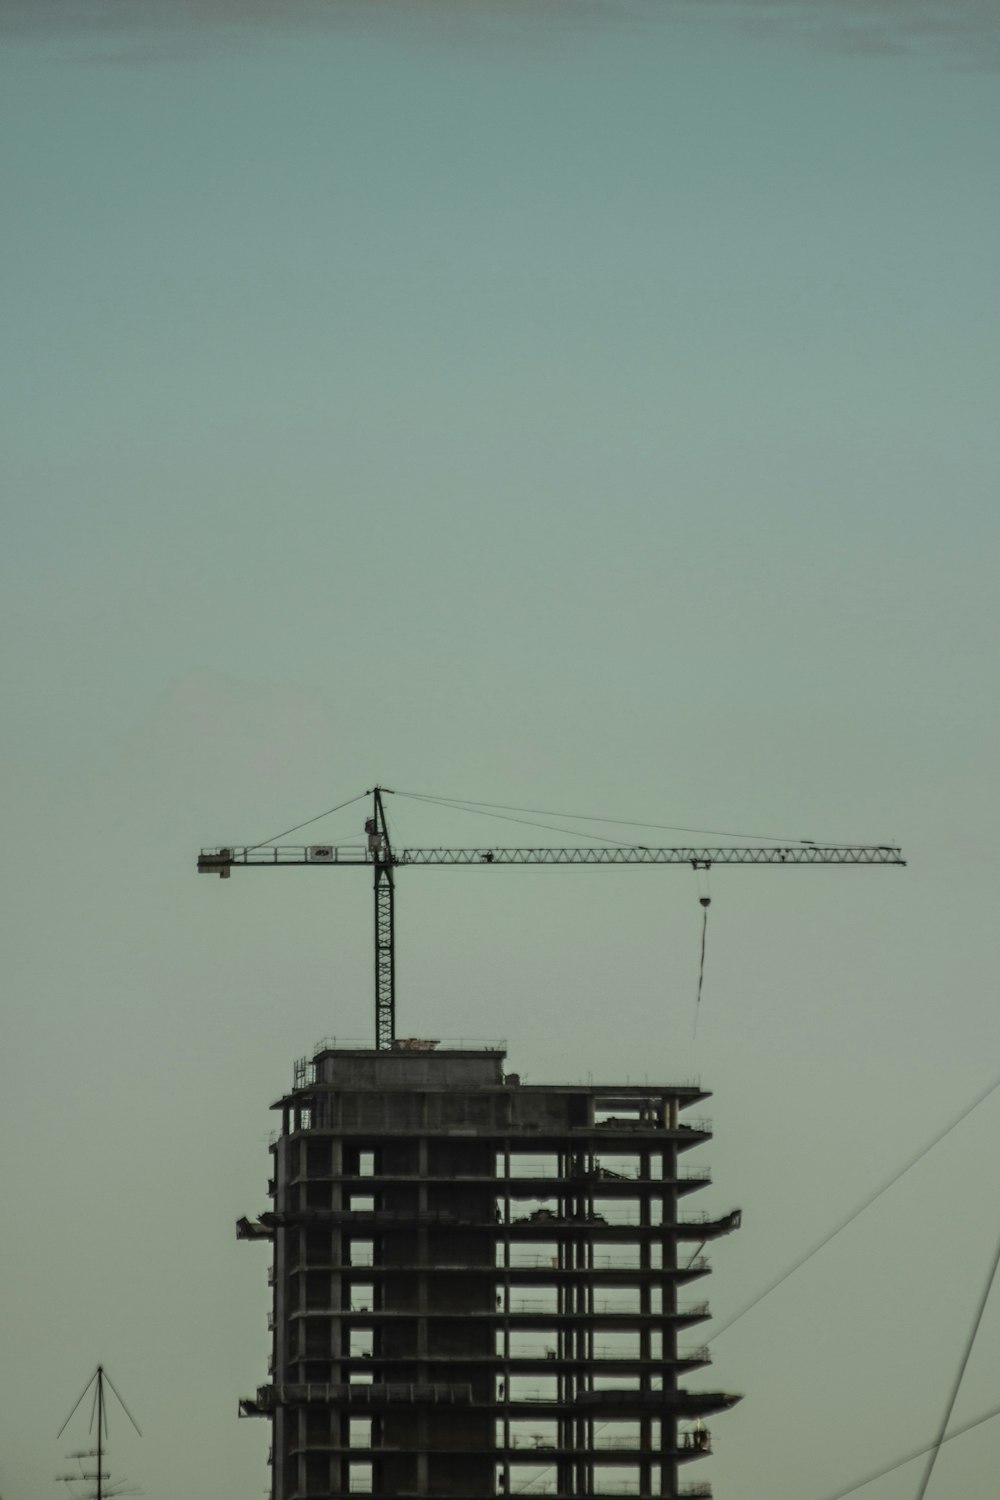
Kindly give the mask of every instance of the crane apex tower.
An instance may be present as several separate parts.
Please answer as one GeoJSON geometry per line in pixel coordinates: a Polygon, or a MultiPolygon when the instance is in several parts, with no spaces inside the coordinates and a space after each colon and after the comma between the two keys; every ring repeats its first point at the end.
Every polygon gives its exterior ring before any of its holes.
{"type": "Polygon", "coordinates": [[[505,1069],[505,1048],[395,1039],[387,1049],[323,1045],[296,1066],[293,1090],[277,1102],[282,1127],[274,1142],[270,1211],[238,1222],[239,1237],[273,1244],[270,1378],[240,1410],[273,1422],[271,1500],[325,1500],[350,1494],[466,1500],[518,1493],[565,1497],[708,1496],[708,1484],[680,1482],[682,1467],[711,1450],[705,1418],[732,1405],[739,1397],[686,1383],[710,1358],[687,1334],[710,1315],[696,1288],[709,1269],[704,1243],[739,1226],[739,1212],[716,1218],[680,1207],[710,1180],[706,1170],[681,1159],[711,1137],[709,1125],[686,1112],[709,1096],[695,1085],[527,1085],[505,1069]]]}

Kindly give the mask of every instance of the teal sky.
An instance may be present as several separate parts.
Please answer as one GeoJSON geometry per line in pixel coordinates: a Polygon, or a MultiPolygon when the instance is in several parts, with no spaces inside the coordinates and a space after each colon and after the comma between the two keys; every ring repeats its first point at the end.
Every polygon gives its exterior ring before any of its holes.
{"type": "MultiPolygon", "coordinates": [[[[289,871],[221,884],[193,879],[199,845],[261,839],[373,785],[715,830],[904,844],[904,871],[714,872],[705,999],[692,1037],[700,907],[685,871],[417,873],[400,881],[401,1029],[410,1034],[509,1038],[511,1064],[532,1080],[697,1075],[714,1091],[713,1208],[744,1207],[745,1229],[713,1253],[712,1305],[724,1318],[862,1197],[996,1075],[999,405],[1000,11],[975,1],[465,3],[271,4],[264,0],[7,0],[0,10],[4,316],[2,623],[6,1024],[2,1085],[8,1205],[3,1241],[0,1494],[7,1500],[47,1497],[64,1460],[53,1435],[99,1358],[105,1360],[146,1435],[113,1426],[113,1458],[155,1500],[191,1493],[240,1500],[266,1485],[264,1426],[235,1421],[236,1399],[266,1379],[266,1255],[234,1241],[233,1220],[266,1206],[268,1107],[317,1037],[370,1033],[370,892],[348,872],[289,871]]],[[[702,1383],[746,1392],[703,1469],[719,1500],[820,1500],[934,1435],[998,1233],[993,1168],[1000,1103],[993,1099],[817,1261],[720,1339],[702,1383]]],[[[993,1500],[1000,1420],[945,1448],[928,1495],[993,1500]]],[[[514,829],[398,800],[389,807],[400,843],[502,843],[514,829]]],[[[996,1300],[971,1360],[955,1421],[995,1405],[996,1300]]],[[[913,1466],[865,1490],[872,1500],[909,1500],[913,1466]]],[[[316,836],[357,833],[353,808],[316,836]]]]}

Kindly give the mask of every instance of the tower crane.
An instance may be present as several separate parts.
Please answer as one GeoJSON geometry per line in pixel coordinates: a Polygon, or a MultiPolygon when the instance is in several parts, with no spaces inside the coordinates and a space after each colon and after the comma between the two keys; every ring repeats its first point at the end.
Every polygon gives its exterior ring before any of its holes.
{"type": "Polygon", "coordinates": [[[197,861],[198,872],[229,878],[234,868],[260,869],[287,866],[362,866],[373,871],[375,958],[375,1049],[390,1050],[395,1042],[395,870],[412,866],[573,865],[683,865],[706,871],[714,865],[906,865],[899,848],[891,845],[822,845],[807,841],[780,847],[737,846],[727,847],[653,847],[642,845],[618,845],[610,847],[541,847],[392,848],[382,799],[388,788],[376,786],[364,795],[372,796],[372,811],[364,824],[364,843],[296,846],[272,844],[204,848],[197,861]]]}

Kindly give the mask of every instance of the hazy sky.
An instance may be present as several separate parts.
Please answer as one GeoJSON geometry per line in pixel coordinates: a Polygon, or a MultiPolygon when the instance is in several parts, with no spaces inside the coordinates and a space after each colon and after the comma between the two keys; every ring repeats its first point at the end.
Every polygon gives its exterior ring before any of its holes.
{"type": "MultiPolygon", "coordinates": [[[[1000,14],[992,0],[787,0],[291,3],[263,0],[5,0],[0,10],[5,314],[2,348],[5,992],[0,1481],[3,1500],[44,1500],[86,1428],[54,1433],[101,1358],[145,1431],[112,1420],[112,1462],[154,1499],[242,1500],[265,1489],[266,1426],[236,1421],[236,1401],[266,1379],[266,1251],[235,1242],[234,1219],[266,1208],[268,1109],[316,1038],[371,1034],[370,889],[360,872],[312,869],[197,881],[199,845],[262,839],[371,785],[759,835],[902,842],[908,870],[723,870],[713,874],[705,995],[693,1037],[700,888],[687,870],[409,872],[399,879],[400,1029],[406,1034],[509,1038],[511,1064],[531,1081],[699,1076],[714,1093],[711,1208],[744,1207],[744,1230],[715,1248],[708,1294],[724,1319],[996,1076],[997,749],[1000,168],[1000,14]]],[[[746,1392],[699,1471],[721,1500],[820,1500],[934,1435],[996,1242],[997,1095],[814,1263],[719,1339],[700,1385],[746,1392]]],[[[402,844],[546,841],[549,835],[395,800],[392,831],[402,844]]],[[[1000,1418],[943,1450],[928,1499],[994,1500],[1000,1418]]],[[[1000,1288],[969,1363],[955,1422],[995,1406],[1000,1288]]],[[[909,1500],[916,1465],[863,1491],[872,1500],[909,1500]]],[[[353,808],[314,836],[359,834],[353,808]]]]}

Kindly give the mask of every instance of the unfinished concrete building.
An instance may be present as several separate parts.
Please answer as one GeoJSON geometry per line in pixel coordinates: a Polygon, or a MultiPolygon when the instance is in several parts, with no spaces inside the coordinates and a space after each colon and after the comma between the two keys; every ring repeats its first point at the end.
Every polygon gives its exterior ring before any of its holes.
{"type": "Polygon", "coordinates": [[[679,1481],[679,1473],[711,1448],[704,1419],[739,1399],[729,1394],[683,1388],[686,1376],[709,1363],[707,1350],[685,1336],[708,1317],[707,1303],[686,1296],[708,1269],[703,1243],[738,1226],[738,1213],[718,1219],[680,1210],[680,1202],[709,1181],[705,1168],[681,1165],[682,1155],[711,1138],[707,1123],[681,1114],[708,1096],[687,1085],[525,1085],[505,1070],[503,1048],[453,1049],[434,1043],[400,1042],[383,1051],[325,1046],[297,1066],[294,1091],[279,1101],[282,1129],[274,1142],[273,1209],[238,1226],[241,1237],[274,1242],[271,1381],[240,1409],[272,1420],[272,1500],[318,1500],[363,1492],[377,1497],[596,1496],[708,1496],[709,1484],[679,1481]]]}

